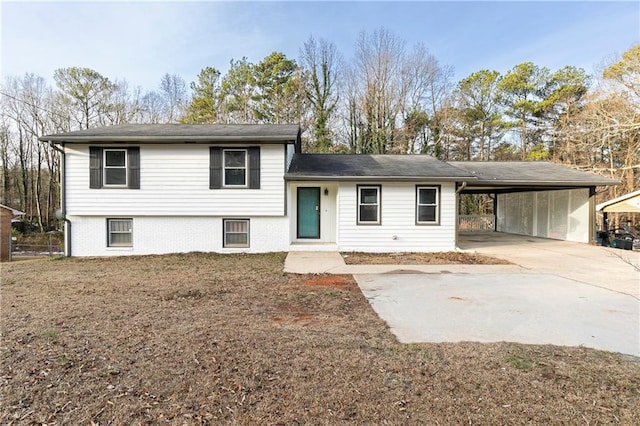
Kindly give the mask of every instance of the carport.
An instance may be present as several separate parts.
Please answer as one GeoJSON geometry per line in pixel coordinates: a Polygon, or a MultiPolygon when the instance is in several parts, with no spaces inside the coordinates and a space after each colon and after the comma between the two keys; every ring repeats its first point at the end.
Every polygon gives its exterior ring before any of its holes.
{"type": "Polygon", "coordinates": [[[618,215],[614,223],[621,227],[624,223],[621,219],[625,218],[628,223],[632,222],[631,217],[640,215],[640,190],[639,190],[621,196],[599,204],[595,207],[598,212],[602,212],[605,231],[611,226],[608,216],[610,214],[618,215]],[[625,214],[625,216],[619,216],[621,214],[625,214]]]}
{"type": "Polygon", "coordinates": [[[462,184],[459,189],[459,194],[487,194],[493,199],[494,217],[482,218],[483,226],[471,226],[472,229],[587,243],[595,241],[595,205],[596,187],[603,186],[616,185],[620,182],[592,173],[588,173],[552,163],[542,162],[469,162],[453,161],[449,163],[474,175],[476,179],[462,184]],[[494,229],[487,229],[488,224],[494,229]]]}

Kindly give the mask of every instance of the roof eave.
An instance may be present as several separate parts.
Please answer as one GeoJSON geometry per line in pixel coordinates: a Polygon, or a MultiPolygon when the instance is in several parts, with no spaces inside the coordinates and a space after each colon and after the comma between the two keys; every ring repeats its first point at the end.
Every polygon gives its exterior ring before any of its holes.
{"type": "Polygon", "coordinates": [[[284,136],[262,136],[258,137],[254,136],[219,136],[215,137],[209,136],[192,136],[188,137],[182,136],[94,136],[58,137],[54,135],[50,136],[43,136],[38,139],[42,142],[49,142],[57,144],[66,143],[145,143],[149,144],[178,143],[265,143],[263,142],[286,144],[292,144],[297,142],[296,138],[292,138],[290,135],[284,136]]]}
{"type": "Polygon", "coordinates": [[[538,187],[542,186],[547,187],[581,187],[604,186],[612,186],[619,185],[620,182],[611,180],[603,181],[542,181],[538,182],[526,181],[502,180],[476,180],[469,186],[509,186],[532,187],[538,187]]]}
{"type": "Polygon", "coordinates": [[[286,174],[284,178],[288,181],[397,181],[406,182],[411,181],[434,182],[457,182],[474,180],[477,178],[471,177],[437,177],[415,176],[333,176],[311,175],[298,175],[286,174]]]}

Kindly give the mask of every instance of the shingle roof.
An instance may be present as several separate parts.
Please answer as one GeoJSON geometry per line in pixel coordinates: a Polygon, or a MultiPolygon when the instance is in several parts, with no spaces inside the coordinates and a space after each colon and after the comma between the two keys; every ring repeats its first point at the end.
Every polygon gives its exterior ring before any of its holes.
{"type": "Polygon", "coordinates": [[[86,143],[95,142],[134,142],[138,143],[187,142],[258,142],[262,141],[279,142],[298,141],[300,136],[300,130],[298,125],[233,124],[213,124],[209,125],[201,124],[126,124],[48,135],[40,137],[40,141],[59,143],[66,142],[86,143]]]}
{"type": "Polygon", "coordinates": [[[360,154],[356,155],[348,154],[296,154],[293,158],[288,171],[284,177],[288,180],[362,180],[366,179],[395,180],[424,180],[455,181],[473,179],[472,175],[468,172],[426,155],[370,155],[360,154]]]}
{"type": "Polygon", "coordinates": [[[615,185],[620,182],[595,174],[577,170],[562,165],[538,161],[511,161],[507,162],[493,161],[485,162],[463,161],[450,161],[451,165],[467,171],[477,178],[477,180],[468,182],[468,186],[501,186],[505,185],[522,186],[584,186],[615,185]]]}

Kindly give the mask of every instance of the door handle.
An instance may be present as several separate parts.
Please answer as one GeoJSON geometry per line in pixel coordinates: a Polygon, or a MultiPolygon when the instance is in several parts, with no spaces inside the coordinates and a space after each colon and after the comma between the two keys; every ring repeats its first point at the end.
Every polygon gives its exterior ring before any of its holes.
{"type": "Polygon", "coordinates": [[[319,211],[319,207],[317,204],[315,207],[316,212],[317,211],[319,211]]]}

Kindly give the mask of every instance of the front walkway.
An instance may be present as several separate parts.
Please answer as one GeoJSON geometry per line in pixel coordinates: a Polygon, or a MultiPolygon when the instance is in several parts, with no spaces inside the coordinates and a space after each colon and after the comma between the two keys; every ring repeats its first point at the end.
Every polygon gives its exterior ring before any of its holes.
{"type": "Polygon", "coordinates": [[[289,252],[285,261],[284,272],[300,274],[319,274],[323,273],[334,274],[398,274],[417,273],[436,274],[443,273],[447,274],[452,273],[466,274],[475,273],[522,273],[528,271],[516,265],[347,265],[340,253],[335,251],[330,252],[294,251],[289,252]]]}

